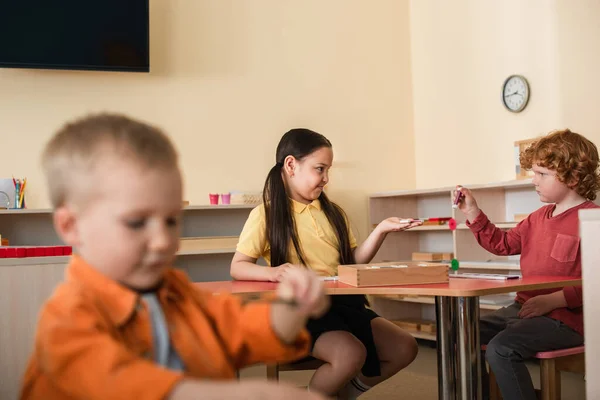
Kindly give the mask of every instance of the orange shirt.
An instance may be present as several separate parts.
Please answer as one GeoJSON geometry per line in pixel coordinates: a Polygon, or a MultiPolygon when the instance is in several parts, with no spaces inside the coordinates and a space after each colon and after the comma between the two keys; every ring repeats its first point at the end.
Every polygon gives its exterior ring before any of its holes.
{"type": "Polygon", "coordinates": [[[281,362],[294,360],[307,355],[310,339],[308,331],[302,331],[294,344],[286,345],[274,333],[270,320],[270,306],[264,303],[243,306],[240,300],[230,295],[215,295],[198,291],[181,271],[166,269],[163,284],[157,293],[168,326],[171,343],[186,367],[185,373],[166,369],[153,362],[153,346],[151,320],[148,310],[138,294],[101,274],[77,256],[73,256],[66,272],[66,281],[60,285],[42,309],[38,323],[34,351],[25,374],[20,398],[52,400],[63,399],[140,400],[165,398],[179,380],[185,377],[216,379],[233,379],[236,369],[258,362],[281,362]]]}

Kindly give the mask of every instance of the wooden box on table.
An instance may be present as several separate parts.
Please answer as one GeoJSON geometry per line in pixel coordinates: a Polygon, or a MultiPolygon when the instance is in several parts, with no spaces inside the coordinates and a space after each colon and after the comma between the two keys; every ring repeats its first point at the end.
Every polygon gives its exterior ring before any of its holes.
{"type": "Polygon", "coordinates": [[[382,286],[437,283],[444,283],[449,281],[447,264],[425,262],[405,261],[400,261],[396,262],[391,262],[348,265],[340,265],[338,268],[338,276],[339,282],[357,287],[372,286],[382,286]]]}

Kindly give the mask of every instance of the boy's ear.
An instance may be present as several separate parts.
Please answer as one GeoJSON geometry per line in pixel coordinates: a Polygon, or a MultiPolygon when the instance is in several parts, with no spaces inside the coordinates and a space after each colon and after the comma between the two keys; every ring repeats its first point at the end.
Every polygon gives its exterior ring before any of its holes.
{"type": "Polygon", "coordinates": [[[53,218],[54,226],[57,233],[64,243],[73,247],[78,247],[80,243],[76,213],[68,206],[61,206],[54,211],[53,218]]]}
{"type": "Polygon", "coordinates": [[[574,177],[570,177],[566,182],[566,186],[570,189],[574,191],[578,184],[578,179],[574,177]]]}

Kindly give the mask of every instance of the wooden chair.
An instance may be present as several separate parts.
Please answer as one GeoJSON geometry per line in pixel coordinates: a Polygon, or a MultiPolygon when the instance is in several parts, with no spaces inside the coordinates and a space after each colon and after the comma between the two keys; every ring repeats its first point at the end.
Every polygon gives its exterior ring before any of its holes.
{"type": "MultiPolygon", "coordinates": [[[[535,356],[540,362],[540,383],[541,389],[538,396],[541,400],[561,400],[561,371],[573,372],[578,373],[585,374],[585,346],[579,346],[577,347],[553,351],[539,352],[535,356]]],[[[494,375],[490,370],[489,380],[490,390],[490,400],[503,400],[494,375]]]]}

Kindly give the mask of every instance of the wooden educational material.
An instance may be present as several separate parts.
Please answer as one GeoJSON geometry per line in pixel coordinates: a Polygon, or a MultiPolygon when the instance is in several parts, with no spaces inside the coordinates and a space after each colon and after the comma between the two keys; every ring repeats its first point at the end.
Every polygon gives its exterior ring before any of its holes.
{"type": "Polygon", "coordinates": [[[402,262],[375,263],[367,264],[345,265],[338,266],[338,276],[339,282],[357,287],[374,286],[406,285],[415,284],[443,283],[448,281],[448,266],[444,264],[407,261],[409,262],[402,262]]]}
{"type": "Polygon", "coordinates": [[[428,333],[432,334],[436,334],[436,330],[437,324],[433,321],[422,321],[419,326],[419,331],[428,333]]]}
{"type": "Polygon", "coordinates": [[[530,215],[528,214],[515,214],[514,217],[515,222],[519,222],[525,219],[530,215]]]}
{"type": "Polygon", "coordinates": [[[422,224],[424,226],[435,226],[444,225],[448,224],[448,223],[451,218],[452,217],[435,217],[433,218],[429,218],[424,220],[422,224]]]}
{"type": "Polygon", "coordinates": [[[392,322],[397,326],[405,330],[413,331],[417,331],[421,329],[420,328],[421,321],[416,319],[408,319],[404,320],[395,320],[390,322],[392,322]]]}
{"type": "Polygon", "coordinates": [[[431,261],[435,262],[436,261],[451,260],[455,257],[453,253],[438,253],[418,252],[412,252],[412,261],[431,261]]]}

